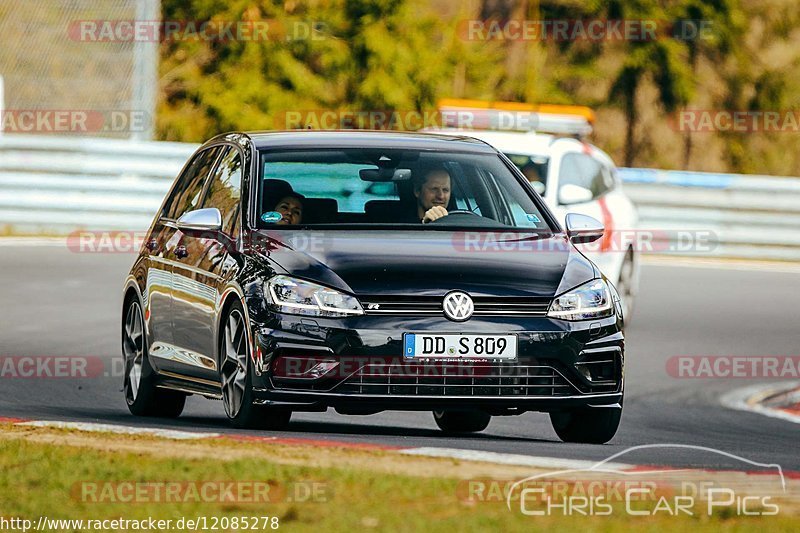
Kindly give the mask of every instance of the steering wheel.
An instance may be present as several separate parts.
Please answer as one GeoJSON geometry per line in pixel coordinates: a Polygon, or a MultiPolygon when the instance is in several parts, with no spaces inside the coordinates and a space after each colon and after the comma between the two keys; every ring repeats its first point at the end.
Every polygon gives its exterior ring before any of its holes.
{"type": "Polygon", "coordinates": [[[470,215],[482,218],[482,216],[472,211],[463,209],[456,209],[448,212],[448,216],[444,216],[435,220],[427,223],[430,224],[435,224],[440,223],[449,219],[453,215],[470,215]]]}
{"type": "Polygon", "coordinates": [[[456,209],[454,210],[450,211],[449,210],[448,215],[461,214],[467,214],[477,216],[482,216],[470,210],[462,209],[456,209]]]}

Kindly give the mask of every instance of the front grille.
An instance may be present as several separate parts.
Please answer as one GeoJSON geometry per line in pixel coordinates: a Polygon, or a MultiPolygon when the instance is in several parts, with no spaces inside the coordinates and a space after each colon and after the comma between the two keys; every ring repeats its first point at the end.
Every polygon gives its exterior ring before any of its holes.
{"type": "Polygon", "coordinates": [[[575,394],[576,390],[560,373],[550,366],[435,364],[412,363],[401,365],[380,365],[367,364],[337,387],[334,392],[346,394],[392,396],[494,396],[498,397],[533,396],[567,396],[575,394]]]}
{"type": "MultiPolygon", "coordinates": [[[[443,314],[442,304],[444,296],[380,296],[359,298],[366,314],[399,316],[403,315],[426,316],[438,316],[443,314]]],[[[474,311],[473,316],[546,316],[551,300],[547,297],[472,297],[474,304],[474,311]]]]}

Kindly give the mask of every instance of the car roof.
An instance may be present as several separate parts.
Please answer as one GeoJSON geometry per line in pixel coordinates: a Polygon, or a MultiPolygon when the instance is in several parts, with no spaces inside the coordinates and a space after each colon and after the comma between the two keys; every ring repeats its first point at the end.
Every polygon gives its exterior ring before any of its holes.
{"type": "MultiPolygon", "coordinates": [[[[463,151],[483,153],[497,153],[496,149],[482,141],[460,134],[449,133],[445,134],[389,131],[355,130],[293,130],[289,131],[269,131],[245,132],[238,134],[250,138],[256,149],[267,148],[376,148],[413,149],[443,151],[463,151]]],[[[212,138],[209,143],[230,135],[229,133],[212,138]]]]}
{"type": "Polygon", "coordinates": [[[502,152],[528,155],[547,156],[550,152],[550,146],[557,137],[553,135],[534,132],[505,131],[489,130],[473,130],[443,129],[438,131],[442,133],[457,134],[481,140],[490,144],[502,152]]]}

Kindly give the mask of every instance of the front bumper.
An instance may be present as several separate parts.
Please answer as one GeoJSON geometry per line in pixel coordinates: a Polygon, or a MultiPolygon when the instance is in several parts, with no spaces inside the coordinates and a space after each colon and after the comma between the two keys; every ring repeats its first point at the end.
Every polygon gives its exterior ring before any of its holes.
{"type": "Polygon", "coordinates": [[[438,317],[417,318],[382,316],[364,316],[335,319],[314,318],[277,314],[266,323],[253,325],[255,375],[252,381],[257,403],[285,406],[295,410],[322,410],[333,407],[344,412],[375,412],[383,410],[431,410],[447,408],[475,408],[498,414],[513,414],[528,411],[550,411],[589,406],[614,406],[622,403],[624,367],[624,339],[617,316],[591,321],[571,322],[540,317],[529,318],[485,317],[457,323],[438,317]],[[518,358],[514,361],[497,361],[489,359],[459,360],[408,360],[403,357],[403,334],[408,331],[439,333],[515,333],[518,338],[518,358]]]}

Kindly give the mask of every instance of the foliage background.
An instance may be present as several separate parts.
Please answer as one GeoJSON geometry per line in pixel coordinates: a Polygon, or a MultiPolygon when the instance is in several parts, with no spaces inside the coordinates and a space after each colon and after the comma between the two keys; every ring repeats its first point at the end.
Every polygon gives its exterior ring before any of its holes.
{"type": "MultiPolygon", "coordinates": [[[[775,110],[789,112],[800,109],[800,11],[796,0],[222,0],[161,0],[163,20],[268,21],[273,29],[314,21],[322,24],[318,39],[217,42],[197,40],[165,41],[160,44],[157,138],[165,140],[200,141],[222,131],[280,128],[282,113],[293,110],[433,110],[438,98],[453,97],[520,101],[534,103],[572,103],[592,106],[599,115],[592,141],[608,151],[620,165],[800,176],[800,133],[683,133],[676,130],[673,116],[681,109],[722,110],[775,110]],[[650,42],[467,41],[462,33],[466,19],[651,19],[667,25],[683,19],[701,19],[711,23],[711,31],[698,41],[683,41],[669,37],[650,42]]],[[[16,10],[11,2],[1,1],[10,44],[17,24],[10,23],[16,10]]],[[[107,77],[110,81],[120,78],[110,68],[107,77]]]]}

